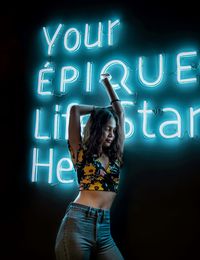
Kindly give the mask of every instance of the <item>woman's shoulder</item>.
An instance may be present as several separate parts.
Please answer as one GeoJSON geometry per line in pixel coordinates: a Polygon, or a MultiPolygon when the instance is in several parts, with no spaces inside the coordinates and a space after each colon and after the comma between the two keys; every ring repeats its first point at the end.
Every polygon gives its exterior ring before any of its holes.
{"type": "Polygon", "coordinates": [[[73,151],[73,149],[71,145],[69,140],[67,140],[68,148],[71,155],[72,160],[74,165],[76,165],[82,163],[84,160],[86,150],[86,146],[81,142],[79,144],[78,149],[75,150],[77,151],[73,151]],[[76,158],[75,153],[77,154],[77,160],[74,158],[76,158]]]}
{"type": "MultiPolygon", "coordinates": [[[[80,142],[78,143],[78,147],[77,151],[84,150],[84,152],[87,148],[85,144],[82,143],[84,142],[80,142]]],[[[71,152],[72,149],[72,144],[71,146],[70,142],[68,138],[67,141],[68,147],[71,152]]]]}

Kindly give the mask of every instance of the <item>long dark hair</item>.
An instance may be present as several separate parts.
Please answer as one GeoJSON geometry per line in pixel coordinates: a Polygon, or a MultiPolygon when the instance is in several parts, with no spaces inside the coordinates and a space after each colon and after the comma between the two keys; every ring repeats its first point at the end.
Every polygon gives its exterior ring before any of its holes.
{"type": "Polygon", "coordinates": [[[93,156],[100,157],[101,151],[101,147],[100,146],[102,134],[103,133],[102,129],[111,118],[114,118],[116,122],[116,128],[115,137],[111,145],[107,150],[106,148],[106,152],[108,156],[111,161],[114,160],[118,159],[121,165],[123,164],[123,160],[122,158],[123,156],[121,152],[119,141],[119,120],[117,115],[111,106],[110,108],[97,108],[93,110],[84,128],[83,133],[83,144],[87,147],[86,156],[93,156]]]}

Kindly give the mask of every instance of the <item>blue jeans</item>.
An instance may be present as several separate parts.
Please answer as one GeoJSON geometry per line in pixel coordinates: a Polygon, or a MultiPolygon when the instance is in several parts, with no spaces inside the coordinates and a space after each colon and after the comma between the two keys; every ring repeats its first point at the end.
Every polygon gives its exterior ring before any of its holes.
{"type": "Polygon", "coordinates": [[[105,209],[95,208],[73,202],[71,202],[67,208],[66,213],[62,221],[57,235],[55,248],[56,258],[58,260],[84,260],[88,259],[109,260],[122,260],[124,259],[113,239],[110,232],[110,209],[105,209]]]}

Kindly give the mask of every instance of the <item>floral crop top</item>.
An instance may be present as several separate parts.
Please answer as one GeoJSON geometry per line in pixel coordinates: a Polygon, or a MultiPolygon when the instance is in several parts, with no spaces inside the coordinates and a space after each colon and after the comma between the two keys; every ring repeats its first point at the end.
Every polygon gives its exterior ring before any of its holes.
{"type": "Polygon", "coordinates": [[[81,144],[79,144],[79,148],[77,152],[77,162],[75,162],[75,157],[72,150],[71,146],[68,139],[68,148],[71,155],[72,161],[77,174],[79,186],[79,191],[83,190],[106,191],[118,192],[118,188],[120,176],[120,164],[118,160],[113,161],[109,163],[108,167],[105,169],[100,161],[94,157],[92,157],[86,158],[85,154],[86,148],[81,144]]]}

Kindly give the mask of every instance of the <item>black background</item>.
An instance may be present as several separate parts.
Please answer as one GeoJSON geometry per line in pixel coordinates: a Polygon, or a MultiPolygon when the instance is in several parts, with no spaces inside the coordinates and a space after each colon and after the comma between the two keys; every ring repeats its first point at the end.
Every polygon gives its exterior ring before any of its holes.
{"type": "MultiPolygon", "coordinates": [[[[10,4],[6,9],[2,9],[1,22],[2,37],[1,42],[1,72],[2,76],[1,95],[1,107],[2,153],[1,187],[2,195],[2,242],[3,248],[1,254],[3,259],[12,259],[16,257],[23,259],[54,259],[54,245],[56,232],[67,205],[77,194],[77,190],[71,192],[50,186],[36,185],[30,182],[28,174],[28,153],[30,148],[29,119],[31,112],[31,97],[29,77],[34,65],[34,57],[30,53],[34,36],[46,22],[57,17],[76,21],[80,16],[87,20],[87,16],[93,18],[119,13],[123,14],[124,23],[136,28],[137,34],[141,36],[137,42],[130,37],[127,41],[133,42],[141,52],[144,48],[161,50],[177,42],[187,42],[187,38],[200,47],[199,10],[195,1],[186,3],[170,1],[160,3],[143,1],[133,3],[126,1],[82,1],[70,2],[64,1],[46,2],[41,3],[31,2],[15,5],[10,4]],[[33,63],[29,60],[33,58],[33,63]]],[[[200,180],[199,176],[200,162],[199,140],[188,142],[179,149],[168,149],[151,153],[151,147],[133,148],[133,152],[130,157],[130,151],[125,151],[126,168],[123,174],[120,193],[112,208],[112,230],[113,236],[125,259],[200,259],[199,246],[199,194],[200,180]]]]}

